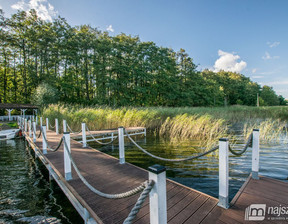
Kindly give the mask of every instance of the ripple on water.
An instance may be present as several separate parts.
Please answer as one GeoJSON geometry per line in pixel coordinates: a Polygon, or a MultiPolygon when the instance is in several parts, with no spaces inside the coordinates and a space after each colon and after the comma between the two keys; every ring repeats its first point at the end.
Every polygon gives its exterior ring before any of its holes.
{"type": "Polygon", "coordinates": [[[54,217],[37,216],[32,216],[34,217],[24,217],[16,220],[19,222],[27,223],[32,224],[60,224],[61,222],[62,221],[54,217]]]}
{"type": "Polygon", "coordinates": [[[12,146],[4,142],[0,142],[0,224],[31,223],[35,224],[42,223],[56,224],[61,223],[66,224],[83,223],[82,219],[78,214],[65,196],[55,182],[47,182],[48,177],[44,175],[41,169],[40,162],[34,160],[34,156],[30,149],[26,147],[23,140],[17,139],[12,146]]]}

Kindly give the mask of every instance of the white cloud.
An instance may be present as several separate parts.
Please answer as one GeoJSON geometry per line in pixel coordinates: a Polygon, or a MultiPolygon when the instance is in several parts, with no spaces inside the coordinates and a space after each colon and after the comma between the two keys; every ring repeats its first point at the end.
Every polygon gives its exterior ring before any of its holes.
{"type": "Polygon", "coordinates": [[[22,0],[12,5],[11,8],[15,10],[24,10],[25,6],[25,4],[24,0],[22,0]]]}
{"type": "Polygon", "coordinates": [[[114,30],[112,26],[113,25],[109,25],[106,29],[107,31],[114,32],[114,30]]]}
{"type": "Polygon", "coordinates": [[[3,9],[2,5],[0,5],[0,9],[3,9]]]}
{"type": "Polygon", "coordinates": [[[272,42],[267,42],[267,44],[270,48],[277,47],[280,43],[281,42],[276,42],[270,43],[272,42]]]}
{"type": "Polygon", "coordinates": [[[32,9],[35,9],[37,13],[37,14],[41,19],[49,21],[52,21],[52,17],[53,17],[57,15],[57,11],[55,11],[54,6],[53,6],[46,0],[31,0],[27,3],[26,4],[25,0],[20,0],[20,1],[12,5],[11,8],[15,10],[23,10],[27,12],[32,9]]]}
{"type": "Polygon", "coordinates": [[[252,76],[252,78],[256,79],[260,79],[265,77],[263,76],[252,76]]]}
{"type": "Polygon", "coordinates": [[[256,73],[257,69],[255,67],[253,70],[252,68],[252,72],[253,74],[256,73]]]}
{"type": "Polygon", "coordinates": [[[214,67],[214,71],[217,72],[221,70],[235,72],[240,72],[244,69],[246,68],[247,64],[246,62],[242,60],[239,62],[237,61],[241,58],[240,57],[239,55],[234,55],[234,53],[225,52],[221,50],[218,50],[218,53],[219,57],[215,62],[214,67]]]}
{"type": "Polygon", "coordinates": [[[275,85],[288,85],[288,80],[280,80],[282,81],[277,81],[267,82],[266,85],[272,85],[270,86],[275,85]]]}
{"type": "Polygon", "coordinates": [[[264,56],[262,56],[262,59],[265,60],[277,59],[281,57],[277,56],[272,56],[266,51],[264,56]]]}

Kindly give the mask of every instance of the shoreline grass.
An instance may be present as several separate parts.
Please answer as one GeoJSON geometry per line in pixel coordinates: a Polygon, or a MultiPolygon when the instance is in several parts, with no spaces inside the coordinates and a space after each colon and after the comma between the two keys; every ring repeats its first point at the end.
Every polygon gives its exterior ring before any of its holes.
{"type": "Polygon", "coordinates": [[[96,130],[114,128],[121,126],[127,127],[130,126],[143,126],[158,135],[165,138],[181,140],[201,140],[202,144],[207,146],[221,137],[229,137],[229,128],[235,124],[241,124],[244,135],[246,137],[253,128],[258,128],[263,129],[261,136],[264,140],[268,135],[272,139],[279,136],[281,127],[277,129],[277,125],[287,125],[288,115],[288,107],[251,107],[245,106],[221,107],[212,108],[206,107],[186,107],[180,108],[158,107],[143,107],[145,108],[129,107],[114,108],[108,107],[86,107],[79,105],[65,105],[53,104],[43,110],[43,116],[49,118],[52,123],[55,118],[58,118],[60,123],[64,118],[73,131],[79,131],[81,126],[81,122],[85,122],[90,130],[96,130]]]}

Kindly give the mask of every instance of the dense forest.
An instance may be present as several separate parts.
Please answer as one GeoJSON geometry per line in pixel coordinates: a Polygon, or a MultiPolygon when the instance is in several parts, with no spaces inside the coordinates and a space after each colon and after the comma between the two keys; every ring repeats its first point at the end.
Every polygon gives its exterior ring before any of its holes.
{"type": "Polygon", "coordinates": [[[58,18],[50,22],[42,21],[33,9],[28,13],[20,11],[9,18],[4,17],[4,12],[0,10],[0,34],[1,38],[0,53],[0,103],[52,103],[56,102],[118,106],[215,106],[240,104],[241,105],[256,105],[257,94],[259,94],[260,105],[282,105],[286,103],[282,96],[277,96],[274,90],[268,86],[263,87],[241,74],[231,72],[221,71],[216,73],[209,70],[199,71],[192,58],[181,48],[177,53],[172,49],[158,46],[152,42],[142,42],[139,37],[133,37],[122,33],[116,36],[109,36],[107,32],[101,31],[88,25],[83,25],[75,27],[70,26],[64,18],[58,18]]]}

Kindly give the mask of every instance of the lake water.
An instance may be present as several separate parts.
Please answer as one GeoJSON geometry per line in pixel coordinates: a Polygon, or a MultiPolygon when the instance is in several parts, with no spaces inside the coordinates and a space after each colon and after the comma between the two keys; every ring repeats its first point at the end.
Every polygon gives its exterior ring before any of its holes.
{"type": "MultiPolygon", "coordinates": [[[[195,160],[180,162],[166,162],[155,159],[145,154],[125,137],[125,157],[127,162],[134,164],[145,169],[154,164],[159,164],[167,167],[167,176],[168,178],[185,185],[218,198],[218,156],[212,153],[195,160]]],[[[283,142],[278,142],[274,144],[261,144],[260,148],[260,175],[268,176],[285,181],[287,181],[288,173],[287,165],[288,159],[288,144],[283,142]]],[[[199,144],[197,141],[193,142],[176,142],[172,143],[150,134],[145,138],[139,136],[135,139],[138,139],[137,143],[143,148],[148,150],[151,153],[158,156],[168,158],[184,158],[192,155],[199,144]]],[[[231,201],[251,172],[252,161],[252,150],[250,148],[241,156],[235,156],[230,153],[229,160],[229,195],[231,201]]],[[[106,153],[119,158],[118,149],[118,145],[101,146],[95,143],[90,145],[106,153]]],[[[240,136],[233,148],[239,150],[243,149],[245,142],[240,136]]]]}
{"type": "Polygon", "coordinates": [[[5,223],[9,224],[20,223],[52,223],[64,223],[83,223],[82,219],[54,181],[49,182],[49,176],[47,171],[40,161],[34,159],[34,155],[32,151],[27,145],[23,139],[12,140],[0,141],[0,224],[5,223]]]}
{"type": "MultiPolygon", "coordinates": [[[[45,168],[40,161],[34,159],[34,154],[24,141],[20,139],[14,140],[0,141],[0,224],[5,223],[78,223],[83,223],[81,218],[54,181],[49,181],[49,175],[45,168]]],[[[143,153],[125,138],[125,149],[126,161],[132,163],[145,169],[154,164],[160,164],[167,167],[167,177],[178,182],[218,198],[218,160],[217,156],[205,156],[195,160],[183,162],[163,162],[152,158],[143,153]]],[[[287,181],[288,144],[284,143],[278,144],[262,144],[260,156],[260,174],[282,180],[287,181]]],[[[197,148],[198,142],[168,142],[151,134],[145,138],[137,136],[137,143],[152,153],[163,157],[176,158],[190,156],[194,149],[197,148]]],[[[240,157],[230,155],[229,159],[230,171],[230,201],[242,185],[251,171],[251,148],[246,153],[240,157]]],[[[116,141],[115,145],[102,146],[90,143],[93,147],[118,158],[118,146],[116,141]]],[[[240,140],[235,147],[243,148],[244,142],[240,140]]]]}

